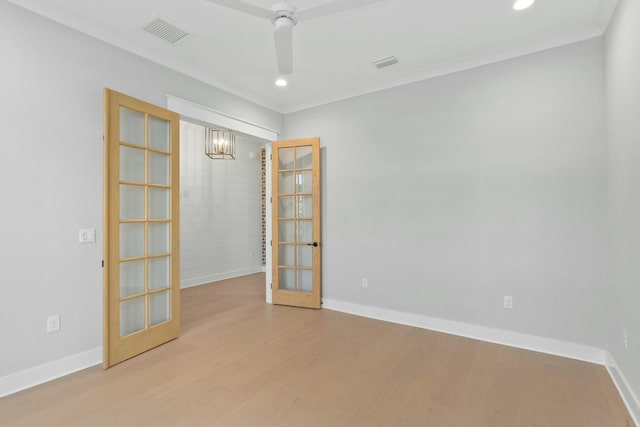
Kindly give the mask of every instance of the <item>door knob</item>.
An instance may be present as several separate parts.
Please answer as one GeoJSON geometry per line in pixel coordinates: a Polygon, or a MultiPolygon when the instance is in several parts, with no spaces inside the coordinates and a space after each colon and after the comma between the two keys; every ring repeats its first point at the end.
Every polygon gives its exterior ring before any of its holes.
{"type": "Polygon", "coordinates": [[[316,242],[312,242],[314,243],[309,243],[306,245],[310,246],[317,247],[320,245],[316,242]]]}

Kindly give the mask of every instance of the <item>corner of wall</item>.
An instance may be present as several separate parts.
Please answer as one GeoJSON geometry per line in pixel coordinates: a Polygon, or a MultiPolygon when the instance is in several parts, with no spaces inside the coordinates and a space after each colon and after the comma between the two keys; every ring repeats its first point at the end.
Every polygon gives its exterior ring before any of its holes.
{"type": "Polygon", "coordinates": [[[605,353],[605,365],[617,389],[632,417],[635,424],[640,426],[640,401],[629,384],[626,378],[618,366],[612,354],[608,350],[605,353]]]}

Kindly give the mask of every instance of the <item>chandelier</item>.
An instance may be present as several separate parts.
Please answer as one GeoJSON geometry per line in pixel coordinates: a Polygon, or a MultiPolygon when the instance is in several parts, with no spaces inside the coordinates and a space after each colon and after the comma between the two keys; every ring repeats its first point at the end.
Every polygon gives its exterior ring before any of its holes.
{"type": "Polygon", "coordinates": [[[204,139],[205,155],[212,159],[235,159],[235,136],[232,132],[213,129],[206,127],[204,129],[204,139]]]}

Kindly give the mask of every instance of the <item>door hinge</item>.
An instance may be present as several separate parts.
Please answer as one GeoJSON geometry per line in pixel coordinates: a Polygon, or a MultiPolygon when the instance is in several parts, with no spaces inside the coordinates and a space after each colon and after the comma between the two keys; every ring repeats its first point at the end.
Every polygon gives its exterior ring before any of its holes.
{"type": "Polygon", "coordinates": [[[272,239],[270,242],[270,246],[273,246],[272,239]]]}
{"type": "Polygon", "coordinates": [[[272,197],[270,197],[270,203],[272,203],[272,197]]]}
{"type": "Polygon", "coordinates": [[[102,260],[101,265],[104,269],[104,260],[102,260]]]}
{"type": "Polygon", "coordinates": [[[270,160],[272,160],[272,154],[270,154],[270,160]]]}
{"type": "Polygon", "coordinates": [[[272,284],[271,282],[270,287],[270,289],[273,289],[272,284]]]}

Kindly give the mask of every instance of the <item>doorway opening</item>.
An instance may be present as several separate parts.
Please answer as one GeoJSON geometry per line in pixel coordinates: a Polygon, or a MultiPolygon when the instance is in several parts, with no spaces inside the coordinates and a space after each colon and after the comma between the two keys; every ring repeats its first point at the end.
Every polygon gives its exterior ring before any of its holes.
{"type": "MultiPolygon", "coordinates": [[[[270,244],[272,237],[272,227],[270,203],[271,197],[271,142],[279,140],[279,135],[277,131],[233,117],[194,103],[172,96],[167,96],[167,108],[179,114],[182,122],[194,125],[206,126],[233,131],[242,138],[255,144],[246,154],[251,160],[255,160],[259,165],[261,161],[261,149],[264,149],[264,177],[259,176],[255,182],[244,183],[259,188],[264,181],[264,214],[262,214],[261,196],[258,197],[258,205],[256,211],[260,218],[264,217],[264,231],[262,231],[261,219],[258,223],[257,237],[259,242],[257,248],[252,248],[249,253],[251,258],[259,261],[261,271],[265,271],[265,287],[266,303],[272,303],[271,285],[272,281],[272,269],[270,268],[272,257],[272,248],[270,244]],[[251,158],[252,151],[258,155],[256,159],[251,158]],[[262,251],[262,239],[264,239],[264,257],[262,251]],[[257,251],[254,258],[254,250],[257,251]],[[264,264],[267,268],[261,268],[264,264]]],[[[196,280],[188,281],[183,271],[182,288],[208,282],[196,280]]],[[[210,162],[230,162],[226,160],[212,160],[205,158],[200,161],[208,160],[210,162]]],[[[188,168],[188,164],[181,164],[181,170],[188,168]]],[[[205,253],[197,255],[203,257],[211,256],[205,253]]],[[[203,150],[200,157],[205,157],[203,150]]],[[[186,261],[183,258],[183,269],[186,261]]],[[[235,145],[240,146],[241,141],[235,145]]],[[[258,167],[258,173],[262,173],[258,167]]],[[[245,213],[240,211],[238,215],[245,213]]],[[[224,276],[219,276],[220,280],[224,276]]],[[[230,160],[234,162],[238,160],[230,160]]]]}
{"type": "Polygon", "coordinates": [[[197,123],[181,120],[180,127],[180,158],[181,254],[181,284],[182,288],[263,272],[263,249],[267,250],[263,243],[263,212],[266,193],[262,195],[264,181],[261,154],[267,143],[263,140],[242,134],[236,136],[236,154],[234,160],[212,160],[204,154],[204,137],[207,126],[197,123]]]}

